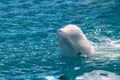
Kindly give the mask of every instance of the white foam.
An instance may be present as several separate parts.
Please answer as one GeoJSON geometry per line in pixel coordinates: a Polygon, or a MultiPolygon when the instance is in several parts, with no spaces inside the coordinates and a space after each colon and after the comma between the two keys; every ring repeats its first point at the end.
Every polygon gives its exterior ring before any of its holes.
{"type": "MultiPolygon", "coordinates": [[[[107,37],[104,37],[100,38],[100,43],[96,43],[95,46],[95,47],[97,51],[102,53],[103,52],[108,53],[106,54],[113,53],[120,53],[120,40],[113,40],[107,37]]],[[[98,38],[99,38],[99,37],[98,36],[98,38]]]]}

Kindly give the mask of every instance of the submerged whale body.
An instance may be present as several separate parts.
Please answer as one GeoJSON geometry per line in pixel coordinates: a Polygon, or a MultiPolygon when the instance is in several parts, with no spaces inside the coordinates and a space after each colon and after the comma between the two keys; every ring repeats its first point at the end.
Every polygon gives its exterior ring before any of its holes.
{"type": "Polygon", "coordinates": [[[77,56],[83,54],[88,54],[86,55],[91,54],[95,53],[94,52],[94,47],[93,46],[87,38],[79,27],[75,25],[70,24],[70,25],[65,26],[65,27],[58,30],[59,45],[60,47],[61,54],[63,54],[69,56],[77,56]]]}

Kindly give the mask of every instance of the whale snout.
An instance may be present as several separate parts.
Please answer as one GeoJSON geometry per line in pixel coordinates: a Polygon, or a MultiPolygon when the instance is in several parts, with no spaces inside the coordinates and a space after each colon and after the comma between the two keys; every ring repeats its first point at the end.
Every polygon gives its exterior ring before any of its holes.
{"type": "Polygon", "coordinates": [[[56,32],[58,32],[58,34],[62,34],[64,32],[60,29],[56,32]]]}
{"type": "Polygon", "coordinates": [[[63,27],[62,29],[60,29],[57,31],[58,35],[64,37],[68,35],[66,31],[65,31],[63,27]]]}

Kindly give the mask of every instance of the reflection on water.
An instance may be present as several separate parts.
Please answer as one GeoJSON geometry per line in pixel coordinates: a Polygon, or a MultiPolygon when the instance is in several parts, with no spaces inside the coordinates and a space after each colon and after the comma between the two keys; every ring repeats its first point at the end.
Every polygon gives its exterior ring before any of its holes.
{"type": "Polygon", "coordinates": [[[119,80],[120,76],[119,76],[114,73],[109,72],[107,71],[98,70],[88,73],[86,73],[82,76],[77,77],[76,80],[119,80]]]}

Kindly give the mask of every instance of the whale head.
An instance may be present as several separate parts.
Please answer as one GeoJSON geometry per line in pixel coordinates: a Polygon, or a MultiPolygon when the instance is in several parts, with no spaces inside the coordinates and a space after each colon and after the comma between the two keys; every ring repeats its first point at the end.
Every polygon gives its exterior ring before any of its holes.
{"type": "Polygon", "coordinates": [[[70,24],[70,25],[65,26],[65,27],[58,30],[59,44],[61,53],[66,55],[69,56],[77,56],[83,54],[92,54],[94,49],[93,48],[92,44],[90,44],[90,43],[85,35],[84,35],[82,31],[78,26],[70,24]]]}

